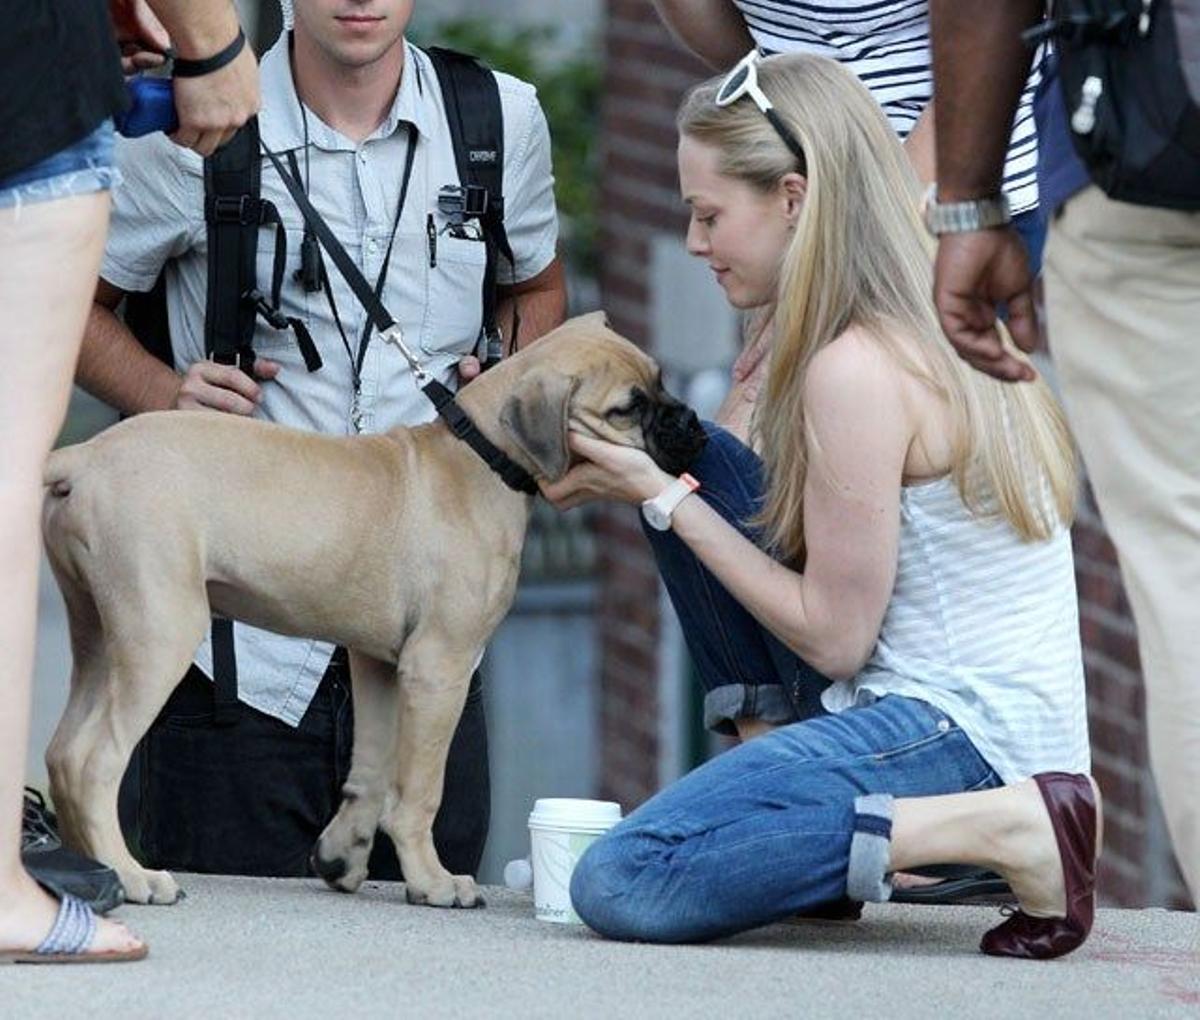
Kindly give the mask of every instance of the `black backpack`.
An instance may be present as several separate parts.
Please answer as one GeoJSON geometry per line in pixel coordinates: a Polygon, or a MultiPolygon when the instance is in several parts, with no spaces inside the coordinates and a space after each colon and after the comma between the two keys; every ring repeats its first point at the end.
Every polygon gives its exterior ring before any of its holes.
{"type": "Polygon", "coordinates": [[[1097,185],[1112,199],[1143,205],[1200,210],[1200,0],[1055,0],[1049,20],[1025,35],[1033,43],[1049,38],[1055,42],[1069,130],[1075,149],[1097,185]]]}
{"type": "MultiPolygon", "coordinates": [[[[286,237],[275,204],[261,198],[261,153],[257,119],[252,117],[226,145],[204,161],[204,172],[208,257],[205,351],[217,362],[237,366],[249,374],[254,363],[253,336],[259,316],[275,329],[292,328],[309,372],[321,368],[321,359],[303,323],[279,312],[279,297],[286,258],[286,237]],[[274,227],[276,234],[274,269],[267,291],[256,277],[258,238],[261,227],[274,227]]],[[[426,50],[436,70],[448,121],[466,218],[478,220],[487,253],[481,296],[483,360],[485,369],[501,357],[500,340],[496,321],[498,256],[503,255],[512,265],[513,255],[505,230],[503,189],[504,141],[502,110],[495,74],[474,57],[441,47],[426,50]]],[[[127,295],[124,321],[145,348],[167,364],[174,366],[163,276],[148,293],[127,295]]],[[[237,678],[231,620],[215,618],[212,629],[214,669],[215,722],[223,724],[234,721],[237,702],[237,678]]],[[[514,312],[511,343],[515,349],[519,320],[514,312]]]]}
{"type": "MultiPolygon", "coordinates": [[[[301,322],[285,319],[278,310],[287,241],[273,203],[261,198],[261,154],[257,118],[250,119],[231,141],[204,162],[205,210],[209,256],[204,348],[217,362],[248,368],[253,364],[253,334],[258,316],[277,329],[293,328],[310,372],[320,367],[320,359],[301,322]],[[275,271],[266,291],[256,277],[258,233],[263,226],[276,228],[275,271]]],[[[503,188],[504,136],[502,112],[495,74],[473,56],[433,46],[425,51],[433,63],[441,88],[467,217],[478,219],[486,251],[486,267],[481,291],[482,333],[491,346],[485,364],[498,358],[496,312],[499,256],[514,261],[505,228],[503,188]]],[[[144,347],[168,364],[174,364],[167,322],[164,279],[160,278],[149,292],[126,297],[125,322],[144,347]]],[[[514,320],[513,345],[520,322],[514,320]]]]}

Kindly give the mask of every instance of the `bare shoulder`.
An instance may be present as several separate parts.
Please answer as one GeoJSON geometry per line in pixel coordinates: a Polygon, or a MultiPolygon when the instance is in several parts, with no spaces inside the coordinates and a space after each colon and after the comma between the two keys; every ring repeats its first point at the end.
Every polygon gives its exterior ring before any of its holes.
{"type": "Polygon", "coordinates": [[[817,416],[830,412],[843,413],[857,409],[874,418],[890,409],[901,410],[905,402],[906,381],[902,369],[876,336],[864,328],[852,325],[814,356],[806,372],[804,381],[806,410],[817,416]]]}

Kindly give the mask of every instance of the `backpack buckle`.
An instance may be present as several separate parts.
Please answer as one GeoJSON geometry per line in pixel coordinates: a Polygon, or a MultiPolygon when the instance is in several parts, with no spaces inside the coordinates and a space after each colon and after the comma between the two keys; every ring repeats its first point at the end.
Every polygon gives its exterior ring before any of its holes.
{"type": "Polygon", "coordinates": [[[461,226],[466,220],[485,218],[490,206],[489,193],[487,188],[477,185],[446,185],[439,190],[437,198],[438,209],[453,226],[461,226]]]}
{"type": "Polygon", "coordinates": [[[230,196],[217,195],[211,198],[208,210],[208,220],[217,223],[231,223],[245,226],[258,224],[260,219],[260,202],[250,195],[230,196]]]}

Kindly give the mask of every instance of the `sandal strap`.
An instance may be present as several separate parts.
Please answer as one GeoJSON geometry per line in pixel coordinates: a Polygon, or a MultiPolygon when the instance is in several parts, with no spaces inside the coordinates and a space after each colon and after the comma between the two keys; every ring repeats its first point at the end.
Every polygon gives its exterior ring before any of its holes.
{"type": "Polygon", "coordinates": [[[40,955],[78,954],[90,944],[98,924],[96,916],[83,900],[70,894],[65,894],[61,897],[55,921],[49,933],[34,952],[40,955]]]}

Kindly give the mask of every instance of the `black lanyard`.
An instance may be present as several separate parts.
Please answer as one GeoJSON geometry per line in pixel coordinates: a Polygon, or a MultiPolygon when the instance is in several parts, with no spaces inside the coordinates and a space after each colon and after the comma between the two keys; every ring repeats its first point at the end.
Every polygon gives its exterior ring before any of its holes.
{"type": "MultiPolygon", "coordinates": [[[[286,170],[276,154],[263,145],[263,150],[270,159],[321,245],[336,265],[367,314],[367,324],[360,350],[361,359],[372,327],[384,334],[397,326],[381,300],[383,273],[373,292],[359,268],[313,206],[303,188],[286,170]]],[[[482,460],[513,490],[530,495],[538,493],[538,486],[532,476],[485,436],[455,402],[453,395],[444,385],[424,373],[399,339],[397,344],[408,361],[421,390],[435,406],[438,414],[456,436],[471,447],[482,460]]],[[[392,239],[395,235],[407,190],[416,141],[410,136],[409,154],[392,239]]],[[[352,360],[357,386],[358,366],[352,360]]],[[[343,331],[343,340],[349,353],[349,344],[343,331]]],[[[385,256],[384,273],[389,259],[385,256]]]]}
{"type": "MultiPolygon", "coordinates": [[[[352,349],[339,314],[323,259],[320,266],[321,280],[333,318],[349,360],[352,374],[353,392],[351,415],[355,430],[361,432],[362,421],[360,404],[363,367],[371,336],[376,327],[383,329],[392,325],[392,319],[384,313],[388,321],[383,324],[376,310],[383,310],[381,297],[390,263],[390,259],[405,205],[415,160],[417,137],[411,125],[405,124],[408,145],[399,197],[384,259],[372,293],[373,301],[363,302],[366,319],[356,354],[352,349]]],[[[276,155],[264,146],[264,150],[273,163],[309,225],[314,227],[320,219],[306,193],[298,184],[299,170],[293,150],[287,153],[294,174],[287,173],[276,155]]],[[[347,284],[356,291],[366,283],[362,275],[352,261],[353,273],[330,251],[347,284]]]]}

